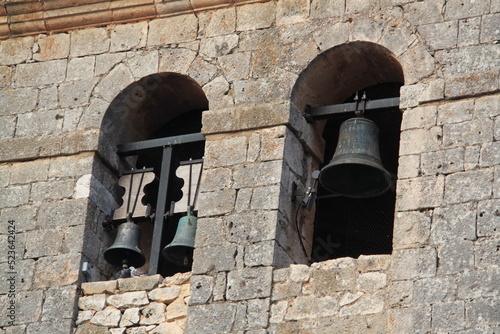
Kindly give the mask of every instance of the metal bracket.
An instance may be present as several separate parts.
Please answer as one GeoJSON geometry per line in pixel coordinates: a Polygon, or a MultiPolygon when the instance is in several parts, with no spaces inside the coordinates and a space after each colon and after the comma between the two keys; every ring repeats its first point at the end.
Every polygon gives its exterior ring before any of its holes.
{"type": "Polygon", "coordinates": [[[305,108],[303,115],[308,123],[312,123],[314,120],[325,119],[336,117],[345,117],[350,115],[354,112],[356,116],[362,115],[367,111],[373,111],[399,107],[400,99],[399,97],[371,100],[366,100],[366,94],[364,93],[360,101],[357,94],[354,102],[316,107],[311,107],[308,103],[305,108]]]}

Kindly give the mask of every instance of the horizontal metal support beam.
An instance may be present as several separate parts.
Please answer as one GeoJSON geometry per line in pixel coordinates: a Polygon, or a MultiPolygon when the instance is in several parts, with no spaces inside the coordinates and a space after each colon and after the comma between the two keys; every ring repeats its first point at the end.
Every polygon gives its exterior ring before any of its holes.
{"type": "Polygon", "coordinates": [[[395,97],[393,98],[380,99],[374,100],[370,100],[346,103],[342,104],[338,104],[326,106],[314,107],[307,107],[304,113],[304,117],[309,121],[320,119],[330,118],[334,115],[342,116],[346,116],[350,113],[358,111],[368,111],[380,109],[392,108],[399,107],[400,97],[395,97]]]}
{"type": "Polygon", "coordinates": [[[149,149],[174,146],[177,145],[203,141],[205,140],[204,136],[200,133],[194,133],[190,134],[168,137],[148,140],[129,143],[118,145],[118,154],[122,156],[126,156],[133,155],[137,154],[139,151],[149,149]]]}

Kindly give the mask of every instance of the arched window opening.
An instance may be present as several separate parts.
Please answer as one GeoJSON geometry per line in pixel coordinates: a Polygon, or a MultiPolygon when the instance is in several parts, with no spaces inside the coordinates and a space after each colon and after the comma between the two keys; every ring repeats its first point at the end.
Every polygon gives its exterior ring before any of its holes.
{"type": "MultiPolygon", "coordinates": [[[[395,182],[397,175],[401,114],[397,106],[372,109],[363,113],[363,117],[374,122],[379,130],[378,144],[383,167],[393,176],[392,189],[374,197],[358,198],[333,194],[318,184],[314,221],[314,230],[310,255],[311,261],[321,261],[334,258],[347,257],[357,258],[359,255],[388,254],[392,253],[392,236],[395,207],[395,182]]],[[[362,105],[361,96],[365,95],[367,101],[390,99],[399,97],[399,90],[405,81],[401,66],[393,54],[383,46],[368,42],[359,42],[348,43],[331,48],[315,58],[301,74],[292,92],[292,106],[307,114],[307,110],[318,110],[317,107],[338,105],[358,101],[362,105]]],[[[326,121],[316,117],[312,124],[325,141],[323,160],[319,165],[320,169],[328,165],[334,155],[339,138],[341,124],[348,119],[356,116],[354,112],[350,113],[342,111],[334,115],[329,114],[326,121]]]]}
{"type": "MultiPolygon", "coordinates": [[[[104,255],[105,259],[116,267],[123,263],[127,266],[134,262],[146,273],[167,276],[191,270],[192,254],[183,254],[184,261],[163,255],[163,249],[173,241],[179,222],[187,213],[189,204],[193,204],[196,190],[193,184],[199,181],[204,150],[204,139],[200,132],[202,111],[208,109],[208,102],[200,86],[187,76],[174,73],[162,73],[144,78],[126,88],[113,102],[107,112],[103,123],[108,125],[104,134],[118,147],[120,181],[122,186],[119,195],[121,204],[108,226],[116,235],[114,243],[105,250],[104,255]],[[140,244],[119,228],[126,222],[140,228],[140,244]],[[138,202],[148,209],[138,213],[134,211],[138,202]],[[131,197],[127,188],[138,190],[131,197]],[[130,260],[134,255],[139,255],[139,261],[130,260]],[[150,181],[146,184],[141,182],[146,179],[150,181]]],[[[189,252],[190,247],[183,247],[183,251],[189,252]]],[[[196,206],[193,213],[196,216],[196,206]]]]}

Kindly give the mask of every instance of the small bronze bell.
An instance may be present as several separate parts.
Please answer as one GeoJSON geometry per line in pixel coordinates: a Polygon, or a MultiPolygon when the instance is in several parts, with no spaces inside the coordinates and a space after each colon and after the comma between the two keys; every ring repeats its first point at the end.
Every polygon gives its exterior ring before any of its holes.
{"type": "Polygon", "coordinates": [[[386,192],[392,186],[392,174],[383,167],[380,157],[378,137],[379,131],[378,126],[372,121],[368,119],[360,117],[356,117],[346,120],[341,124],[338,142],[335,153],[330,163],[321,170],[319,177],[320,184],[329,191],[348,197],[359,198],[364,198],[377,196],[386,192]]]}
{"type": "Polygon", "coordinates": [[[127,221],[119,225],[114,243],[110,247],[105,250],[104,255],[105,260],[111,264],[117,266],[121,266],[125,265],[129,266],[133,266],[137,268],[142,266],[145,264],[146,260],[144,255],[140,249],[141,228],[130,219],[127,219],[127,221]]]}
{"type": "Polygon", "coordinates": [[[187,211],[187,215],[183,217],[179,220],[175,236],[170,244],[166,245],[162,251],[162,254],[168,261],[177,265],[188,267],[192,264],[193,253],[197,223],[197,217],[193,215],[192,211],[193,207],[188,205],[187,211]]]}

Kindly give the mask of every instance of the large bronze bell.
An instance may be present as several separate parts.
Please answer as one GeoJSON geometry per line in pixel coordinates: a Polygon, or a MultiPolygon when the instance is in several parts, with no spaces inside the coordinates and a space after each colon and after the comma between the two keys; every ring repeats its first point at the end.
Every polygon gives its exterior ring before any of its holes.
{"type": "Polygon", "coordinates": [[[183,217],[179,220],[175,236],[170,244],[166,245],[162,251],[162,255],[170,262],[181,266],[191,266],[192,262],[197,222],[197,217],[193,215],[191,206],[188,206],[187,215],[183,217]]]}
{"type": "Polygon", "coordinates": [[[105,260],[111,264],[117,266],[121,266],[125,265],[129,266],[140,267],[144,265],[146,261],[145,257],[140,248],[141,229],[138,225],[128,219],[126,222],[122,223],[118,226],[117,233],[114,243],[110,247],[105,250],[104,255],[105,260]]]}
{"type": "Polygon", "coordinates": [[[319,177],[320,184],[329,191],[348,197],[357,198],[364,198],[377,196],[386,192],[392,186],[392,175],[383,166],[380,157],[378,137],[379,133],[378,126],[372,121],[368,119],[359,117],[347,119],[341,124],[340,129],[338,142],[335,153],[330,163],[321,170],[319,177]]]}

